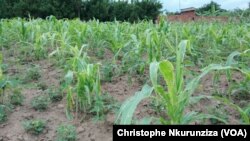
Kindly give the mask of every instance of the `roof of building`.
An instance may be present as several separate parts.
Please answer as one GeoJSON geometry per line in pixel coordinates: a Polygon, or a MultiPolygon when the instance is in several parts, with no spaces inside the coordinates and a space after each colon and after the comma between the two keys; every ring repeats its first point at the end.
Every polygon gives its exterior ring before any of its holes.
{"type": "Polygon", "coordinates": [[[181,9],[181,13],[182,12],[194,11],[197,10],[193,7],[188,7],[190,8],[181,9]]]}

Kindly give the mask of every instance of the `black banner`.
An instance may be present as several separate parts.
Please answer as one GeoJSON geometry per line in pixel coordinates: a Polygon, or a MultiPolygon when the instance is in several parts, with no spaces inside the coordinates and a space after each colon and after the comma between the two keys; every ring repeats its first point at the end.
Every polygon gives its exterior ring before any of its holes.
{"type": "Polygon", "coordinates": [[[250,138],[248,134],[250,134],[250,125],[114,125],[113,128],[113,141],[121,141],[123,140],[130,141],[134,140],[139,141],[165,141],[169,139],[192,139],[192,141],[201,141],[201,139],[207,139],[215,141],[231,140],[231,139],[239,141],[243,140],[247,140],[250,141],[250,138]]]}

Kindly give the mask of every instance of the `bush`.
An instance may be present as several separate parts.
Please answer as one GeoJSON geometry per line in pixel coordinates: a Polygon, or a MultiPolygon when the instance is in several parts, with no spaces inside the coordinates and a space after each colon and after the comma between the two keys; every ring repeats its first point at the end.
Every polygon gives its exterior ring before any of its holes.
{"type": "Polygon", "coordinates": [[[42,133],[46,126],[46,122],[42,120],[38,119],[34,119],[36,120],[29,120],[25,121],[22,123],[24,128],[26,131],[26,132],[36,135],[40,135],[38,134],[42,133]]]}
{"type": "Polygon", "coordinates": [[[76,128],[72,125],[60,125],[57,129],[57,137],[56,141],[76,141],[76,136],[77,136],[76,132],[76,128]]]}

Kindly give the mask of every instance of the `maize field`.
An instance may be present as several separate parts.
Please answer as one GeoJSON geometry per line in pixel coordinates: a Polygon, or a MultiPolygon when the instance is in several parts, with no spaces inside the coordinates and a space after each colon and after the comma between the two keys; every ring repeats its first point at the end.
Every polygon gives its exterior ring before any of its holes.
{"type": "Polygon", "coordinates": [[[0,140],[15,140],[19,139],[28,140],[55,140],[57,127],[61,122],[75,125],[78,138],[89,140],[112,140],[112,124],[119,124],[222,124],[250,124],[250,23],[245,21],[235,22],[190,22],[186,23],[176,22],[171,22],[160,20],[158,24],[147,21],[137,23],[117,22],[100,22],[96,20],[85,22],[78,19],[72,20],[59,20],[51,16],[46,19],[23,19],[19,18],[11,19],[1,19],[0,24],[0,45],[1,49],[0,66],[0,84],[1,88],[0,99],[0,140]],[[35,137],[24,133],[25,131],[22,127],[22,121],[34,118],[39,118],[47,122],[46,127],[42,126],[46,131],[35,137]]]}

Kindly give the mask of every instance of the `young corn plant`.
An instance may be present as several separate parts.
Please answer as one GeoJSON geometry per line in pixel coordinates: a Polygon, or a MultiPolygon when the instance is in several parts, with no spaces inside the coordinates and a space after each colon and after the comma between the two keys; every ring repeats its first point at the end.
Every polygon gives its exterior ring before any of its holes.
{"type": "Polygon", "coordinates": [[[71,85],[68,85],[67,88],[68,93],[67,96],[67,110],[70,111],[74,110],[78,113],[81,112],[85,112],[85,113],[90,109],[95,109],[93,112],[98,116],[96,117],[101,117],[103,113],[103,104],[101,100],[101,89],[100,82],[99,69],[99,65],[97,64],[87,64],[85,69],[78,72],[69,71],[65,77],[67,80],[71,85]],[[72,85],[74,78],[76,82],[75,87],[72,85]]]}
{"type": "Polygon", "coordinates": [[[2,69],[3,65],[3,57],[1,53],[0,54],[0,105],[2,102],[2,104],[6,103],[7,99],[6,99],[7,97],[5,92],[6,90],[9,86],[11,87],[15,86],[15,82],[8,79],[8,77],[6,77],[3,73],[2,69]]]}
{"type": "Polygon", "coordinates": [[[86,56],[81,53],[83,48],[81,48],[78,52],[76,48],[72,48],[72,49],[75,54],[71,59],[69,62],[70,63],[69,68],[72,68],[72,70],[69,70],[65,77],[66,86],[67,92],[67,113],[69,113],[69,111],[76,111],[76,113],[82,112],[86,113],[90,110],[94,113],[95,113],[97,117],[101,117],[103,114],[103,103],[101,99],[101,92],[100,77],[99,64],[88,64],[86,58],[86,56]]]}
{"type": "MultiPolygon", "coordinates": [[[[190,112],[185,115],[185,110],[192,100],[196,99],[200,99],[201,97],[212,98],[207,96],[203,96],[193,97],[192,95],[197,87],[201,78],[213,70],[220,70],[237,69],[230,66],[226,65],[225,66],[216,64],[212,64],[207,67],[203,69],[201,74],[190,81],[185,86],[184,75],[184,60],[186,49],[188,44],[188,40],[183,40],[179,45],[176,51],[176,60],[175,65],[169,61],[165,60],[158,62],[152,62],[150,65],[150,77],[153,87],[146,85],[142,88],[142,90],[126,101],[121,107],[119,111],[118,117],[116,122],[122,124],[131,124],[134,111],[141,100],[150,96],[154,92],[161,98],[157,98],[164,107],[165,112],[169,119],[160,118],[160,122],[163,124],[188,124],[200,120],[208,118],[211,119],[216,119],[225,123],[226,121],[213,115],[207,114],[203,114],[195,112],[190,112]],[[166,89],[163,85],[158,84],[158,70],[163,78],[167,87],[166,89]]],[[[247,121],[245,112],[241,112],[243,118],[247,121]]],[[[220,99],[220,101],[230,103],[224,99],[220,99]]],[[[238,106],[233,106],[239,111],[241,111],[238,106]]]]}
{"type": "MultiPolygon", "coordinates": [[[[45,46],[47,42],[47,38],[45,34],[43,34],[37,33],[35,40],[34,47],[34,57],[39,60],[40,59],[42,59],[46,57],[46,51],[45,46]]],[[[39,29],[38,27],[37,29],[39,29]]]]}

